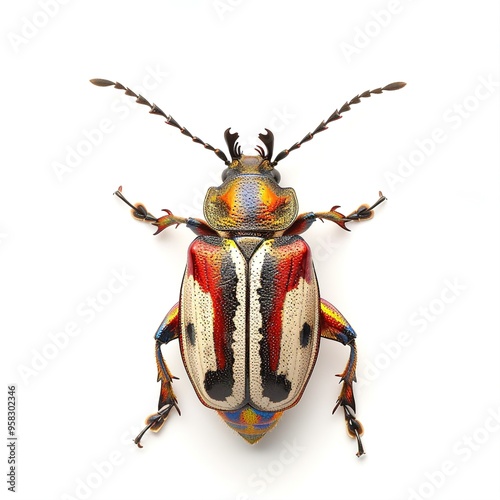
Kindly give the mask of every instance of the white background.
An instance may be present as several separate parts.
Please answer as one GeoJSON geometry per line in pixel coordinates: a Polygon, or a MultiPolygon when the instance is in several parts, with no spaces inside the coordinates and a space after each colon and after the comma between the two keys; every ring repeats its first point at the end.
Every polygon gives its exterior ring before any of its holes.
{"type": "MultiPolygon", "coordinates": [[[[83,498],[100,499],[294,499],[298,498],[487,500],[499,498],[499,306],[498,3],[486,0],[474,2],[390,0],[349,2],[236,0],[104,1],[25,0],[1,6],[1,77],[0,277],[3,399],[9,383],[18,385],[18,473],[16,498],[27,500],[83,498]],[[172,415],[162,433],[146,435],[142,451],[130,442],[148,413],[154,412],[158,394],[152,336],[167,310],[176,302],[191,232],[182,227],[153,238],[153,228],[132,220],[126,207],[111,193],[121,184],[132,201],[143,201],[155,215],[165,207],[182,216],[202,217],[201,201],[208,186],[216,184],[224,165],[214,154],[193,143],[117,90],[91,86],[89,78],[111,78],[143,93],[192,132],[217,147],[224,148],[223,131],[231,125],[247,148],[266,126],[276,133],[276,153],[296,142],[355,94],[396,81],[407,81],[406,89],[365,99],[323,133],[281,162],[282,185],[295,187],[302,211],[324,211],[337,204],[349,213],[361,203],[375,201],[380,188],[389,199],[371,222],[355,225],[349,234],[328,223],[317,223],[304,235],[313,249],[322,296],[336,304],[358,332],[359,357],[357,393],[358,415],[365,427],[365,458],[357,460],[355,443],[347,437],[341,413],[330,415],[340,388],[334,375],[342,370],[349,352],[340,345],[323,341],[316,369],[300,404],[286,413],[275,430],[252,448],[196,400],[175,345],[164,349],[171,370],[181,379],[174,384],[183,416],[172,415]],[[94,299],[100,311],[89,312],[94,299]],[[118,273],[126,285],[113,280],[118,273]]],[[[7,471],[6,447],[0,457],[7,471]]]]}

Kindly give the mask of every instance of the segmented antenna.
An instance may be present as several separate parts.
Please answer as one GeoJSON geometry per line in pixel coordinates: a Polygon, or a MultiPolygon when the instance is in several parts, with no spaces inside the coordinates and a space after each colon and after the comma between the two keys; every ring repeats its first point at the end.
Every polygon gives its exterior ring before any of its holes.
{"type": "Polygon", "coordinates": [[[170,115],[165,114],[156,104],[151,104],[142,96],[137,94],[127,87],[123,86],[121,83],[103,79],[91,79],[90,82],[97,86],[103,87],[114,86],[114,88],[125,91],[125,94],[136,98],[136,102],[140,104],[147,105],[150,109],[151,114],[159,115],[164,117],[167,124],[178,128],[182,134],[191,138],[193,142],[203,145],[207,149],[214,152],[217,156],[219,158],[228,166],[229,162],[225,154],[220,149],[212,147],[210,144],[206,143],[198,137],[194,136],[185,128],[179,125],[175,119],[170,115]]]}
{"type": "Polygon", "coordinates": [[[351,105],[361,102],[361,98],[367,98],[374,94],[380,94],[384,91],[392,91],[400,89],[404,87],[407,84],[403,82],[394,82],[384,87],[366,91],[356,96],[342,106],[339,110],[335,110],[332,114],[326,121],[322,121],[314,131],[307,134],[301,141],[297,142],[288,149],[284,150],[277,155],[272,164],[274,166],[283,159],[288,156],[289,153],[301,147],[301,145],[313,139],[314,135],[327,129],[327,125],[332,122],[341,118],[342,114],[351,109],[351,105]]]}

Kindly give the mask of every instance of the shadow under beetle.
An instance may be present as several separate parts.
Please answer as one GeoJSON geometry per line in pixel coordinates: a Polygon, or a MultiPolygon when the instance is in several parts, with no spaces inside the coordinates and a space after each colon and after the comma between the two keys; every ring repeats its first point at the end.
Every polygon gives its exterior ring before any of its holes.
{"type": "Polygon", "coordinates": [[[154,104],[119,83],[95,78],[92,83],[101,87],[113,86],[150,108],[150,113],[160,116],[195,142],[214,152],[226,165],[220,186],[209,188],[204,201],[204,220],[176,216],[167,209],[162,217],[153,217],[142,204],[133,205],[123,196],[121,187],[114,193],[131,208],[134,218],[156,225],[156,235],[170,226],[184,224],[197,235],[188,250],[187,264],[181,288],[179,302],[170,309],[155,334],[155,355],[161,388],[157,412],[147,418],[145,427],[134,441],[138,445],[147,430],[159,431],[173,407],[180,412],[172,386],[173,378],[161,354],[161,345],[179,338],[184,365],[200,401],[206,406],[217,411],[224,421],[252,445],[276,425],[283,412],[299,402],[314,367],[321,337],[337,341],[351,349],[345,370],[339,375],[342,387],[333,412],[341,405],[344,411],[348,434],[357,440],[359,457],[365,453],[360,438],[364,430],[356,417],[353,387],[357,359],[354,330],[334,306],[320,297],[309,246],[300,236],[316,219],[332,221],[345,230],[348,222],[366,220],[372,218],[374,208],[386,199],[381,193],[373,206],[363,205],[346,217],[338,211],[338,205],[326,212],[309,212],[298,215],[298,203],[294,189],[279,187],[280,175],[275,167],[278,163],[337,119],[353,105],[374,94],[401,89],[406,83],[398,82],[357,95],[301,140],[272,159],[274,138],[270,130],[258,135],[264,146],[257,146],[255,156],[244,155],[237,142],[238,134],[227,129],[224,134],[231,158],[192,134],[154,104]]]}

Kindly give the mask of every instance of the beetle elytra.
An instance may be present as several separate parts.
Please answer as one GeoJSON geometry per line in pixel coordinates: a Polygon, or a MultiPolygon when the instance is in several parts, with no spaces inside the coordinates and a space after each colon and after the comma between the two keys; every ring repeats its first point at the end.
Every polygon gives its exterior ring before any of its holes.
{"type": "Polygon", "coordinates": [[[92,83],[101,87],[113,86],[150,108],[150,113],[164,117],[167,123],[217,155],[226,165],[220,186],[209,188],[204,201],[204,220],[177,216],[166,210],[163,216],[156,218],[141,204],[133,205],[124,197],[121,187],[114,193],[131,208],[134,218],[156,225],[156,235],[170,226],[184,224],[198,236],[190,245],[179,300],[166,315],[155,335],[155,355],[161,388],[157,412],[147,418],[145,427],[134,441],[138,445],[147,430],[159,431],[173,408],[180,412],[172,386],[174,378],[162,356],[161,346],[179,338],[183,363],[200,402],[217,411],[226,423],[250,443],[255,443],[278,422],[284,412],[299,402],[315,365],[321,337],[337,341],[350,348],[348,363],[340,376],[342,387],[333,412],[339,407],[343,408],[348,434],[357,440],[359,457],[365,453],[360,439],[363,429],[355,414],[356,407],[353,391],[357,358],[354,330],[334,306],[320,297],[310,249],[300,235],[317,219],[331,221],[347,231],[346,223],[370,219],[375,208],[386,199],[381,193],[373,206],[363,205],[347,216],[337,211],[338,205],[325,212],[298,213],[298,201],[293,188],[280,188],[280,174],[275,168],[277,164],[336,120],[353,105],[374,94],[401,89],[406,83],[397,82],[355,96],[301,140],[273,157],[274,136],[270,130],[258,135],[264,146],[256,146],[257,155],[244,155],[237,142],[238,134],[227,129],[224,135],[231,159],[222,151],[201,140],[156,106],[120,83],[95,78],[92,83]]]}

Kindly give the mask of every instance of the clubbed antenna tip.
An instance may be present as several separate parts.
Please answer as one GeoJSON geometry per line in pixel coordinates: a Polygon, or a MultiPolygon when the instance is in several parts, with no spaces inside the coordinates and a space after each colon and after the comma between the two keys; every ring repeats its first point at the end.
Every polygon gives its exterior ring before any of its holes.
{"type": "Polygon", "coordinates": [[[404,82],[394,82],[390,84],[389,84],[382,89],[384,91],[389,91],[398,90],[406,86],[406,83],[404,82]]]}
{"type": "Polygon", "coordinates": [[[111,80],[102,79],[96,78],[98,79],[91,79],[90,82],[95,85],[97,86],[104,87],[115,85],[115,82],[109,81],[111,80]]]}

